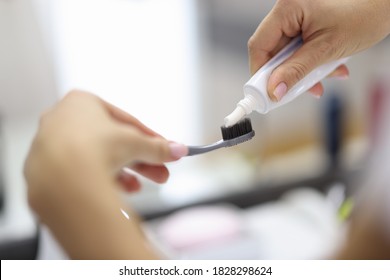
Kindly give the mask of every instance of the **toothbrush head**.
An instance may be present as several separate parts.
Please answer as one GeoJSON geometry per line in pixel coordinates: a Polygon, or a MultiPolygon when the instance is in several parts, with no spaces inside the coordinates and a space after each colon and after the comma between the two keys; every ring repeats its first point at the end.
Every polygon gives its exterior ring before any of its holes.
{"type": "Polygon", "coordinates": [[[254,137],[255,133],[252,128],[251,122],[249,118],[245,118],[234,125],[229,127],[223,126],[221,128],[222,135],[223,139],[223,141],[228,143],[228,146],[231,146],[236,145],[249,140],[254,137]]]}
{"type": "Polygon", "coordinates": [[[254,137],[255,133],[252,128],[250,119],[246,118],[234,125],[229,127],[223,126],[221,128],[222,135],[223,139],[219,141],[209,145],[201,146],[188,146],[188,152],[187,156],[191,156],[206,153],[220,148],[229,147],[242,143],[249,140],[254,137]]]}

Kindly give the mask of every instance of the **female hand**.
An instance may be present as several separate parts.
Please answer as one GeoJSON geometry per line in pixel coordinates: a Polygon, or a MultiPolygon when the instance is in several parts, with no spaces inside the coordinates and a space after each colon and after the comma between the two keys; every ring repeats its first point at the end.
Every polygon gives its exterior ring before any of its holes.
{"type": "Polygon", "coordinates": [[[142,240],[142,235],[137,228],[136,220],[128,221],[121,214],[120,209],[125,207],[122,203],[115,188],[121,185],[128,189],[139,189],[139,183],[133,176],[123,172],[122,168],[126,166],[143,175],[157,182],[165,182],[169,175],[164,162],[174,161],[187,154],[187,147],[168,141],[155,133],[133,117],[93,95],[85,92],[73,91],[41,118],[39,128],[25,164],[25,175],[28,185],[29,201],[32,208],[38,215],[42,222],[46,223],[72,258],[150,258],[154,257],[142,240]]]}
{"type": "MultiPolygon", "coordinates": [[[[368,48],[385,38],[390,33],[390,1],[384,0],[278,0],[272,10],[261,23],[248,42],[250,68],[252,75],[294,37],[301,35],[305,44],[292,56],[273,71],[268,82],[268,93],[273,100],[280,100],[290,88],[314,69],[327,62],[351,55],[368,48]]],[[[344,78],[348,77],[348,70],[344,65],[336,69],[332,75],[344,78]]],[[[312,93],[317,96],[323,95],[323,86],[319,83],[312,88],[312,93]]]]}

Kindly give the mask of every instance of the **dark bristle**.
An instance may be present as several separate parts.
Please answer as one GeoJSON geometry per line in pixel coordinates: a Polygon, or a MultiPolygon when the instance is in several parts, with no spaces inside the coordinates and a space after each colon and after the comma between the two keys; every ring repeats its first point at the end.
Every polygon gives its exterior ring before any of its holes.
{"type": "Polygon", "coordinates": [[[245,118],[236,124],[230,127],[228,127],[222,126],[221,128],[222,136],[223,140],[230,140],[241,136],[251,132],[252,131],[252,127],[251,122],[249,118],[245,118]]]}

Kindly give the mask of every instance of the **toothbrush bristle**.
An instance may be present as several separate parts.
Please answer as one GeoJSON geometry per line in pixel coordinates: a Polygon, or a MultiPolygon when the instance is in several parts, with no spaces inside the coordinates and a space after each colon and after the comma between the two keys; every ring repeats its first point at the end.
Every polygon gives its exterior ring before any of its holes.
{"type": "Polygon", "coordinates": [[[222,126],[221,129],[223,140],[231,140],[249,133],[252,132],[252,127],[251,122],[249,118],[245,118],[236,124],[230,127],[222,126]]]}

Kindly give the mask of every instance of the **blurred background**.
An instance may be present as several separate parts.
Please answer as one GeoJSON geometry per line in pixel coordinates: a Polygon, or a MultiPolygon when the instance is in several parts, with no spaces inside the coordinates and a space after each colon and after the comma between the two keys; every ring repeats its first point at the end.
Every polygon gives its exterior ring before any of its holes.
{"type": "MultiPolygon", "coordinates": [[[[41,112],[52,105],[70,90],[76,88],[92,92],[130,113],[167,138],[191,145],[211,143],[221,138],[220,129],[223,119],[243,96],[242,86],[249,79],[247,41],[263,18],[272,8],[274,1],[244,0],[55,0],[0,0],[0,148],[1,152],[0,193],[0,255],[2,259],[13,258],[66,258],[47,230],[39,225],[26,204],[26,188],[22,173],[23,164],[41,112]]],[[[252,113],[251,118],[257,137],[245,144],[196,157],[186,158],[170,165],[171,179],[161,186],[144,179],[142,192],[132,195],[124,195],[124,199],[143,216],[145,230],[162,253],[172,258],[191,259],[300,259],[318,258],[329,255],[342,239],[356,189],[369,154],[376,143],[389,86],[389,39],[349,60],[350,79],[346,81],[329,80],[325,82],[325,95],[319,100],[306,93],[293,102],[266,115],[252,113]]]]}

